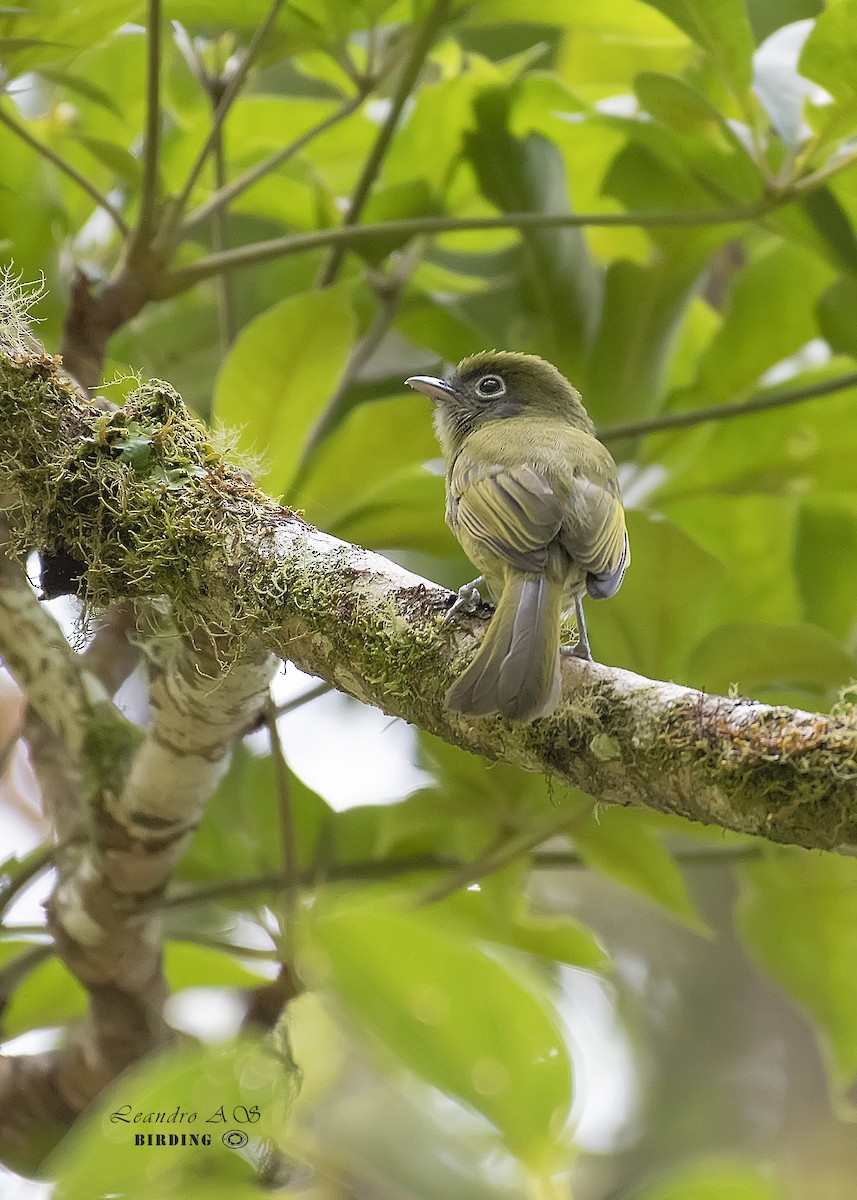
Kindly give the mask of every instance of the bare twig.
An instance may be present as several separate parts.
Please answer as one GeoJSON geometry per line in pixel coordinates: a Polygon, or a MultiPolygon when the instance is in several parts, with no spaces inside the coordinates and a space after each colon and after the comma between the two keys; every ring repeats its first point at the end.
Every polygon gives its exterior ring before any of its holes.
{"type": "MultiPolygon", "coordinates": [[[[391,100],[389,111],[380,129],[351,197],[344,221],[345,227],[356,224],[383,163],[399,122],[403,110],[419,75],[426,57],[446,17],[450,0],[435,0],[414,38],[410,53],[402,69],[398,84],[391,100]]],[[[339,273],[346,252],[342,245],[336,245],[332,250],[320,273],[319,285],[323,287],[333,282],[339,273]]]]}
{"type": "Polygon", "coordinates": [[[245,82],[251,67],[264,42],[274,25],[285,0],[273,0],[267,15],[254,33],[247,49],[241,57],[239,65],[230,78],[216,109],[210,130],[189,172],[184,185],[176,200],[172,213],[169,235],[171,240],[175,237],[180,222],[202,169],[213,151],[227,115],[245,82]]]}
{"type": "Polygon", "coordinates": [[[398,312],[406,283],[416,268],[424,252],[424,239],[415,239],[401,255],[394,272],[387,276],[375,278],[374,283],[378,303],[369,325],[354,349],[340,383],[320,414],[306,438],[290,493],[293,503],[297,501],[313,459],[325,437],[342,415],[345,399],[351,385],[385,338],[398,312]]]}
{"type": "Polygon", "coordinates": [[[599,430],[599,437],[606,441],[675,429],[692,427],[707,423],[785,407],[828,395],[857,386],[857,371],[841,376],[808,384],[788,390],[760,393],[743,402],[722,404],[707,408],[666,414],[638,421],[607,426],[599,430]]]}
{"type": "Polygon", "coordinates": [[[178,294],[222,272],[255,265],[326,246],[350,247],[379,237],[403,239],[447,233],[504,229],[521,230],[572,227],[690,228],[742,223],[759,218],[796,198],[791,192],[782,192],[747,205],[698,212],[685,210],[657,211],[651,210],[616,213],[507,213],[491,217],[431,216],[399,219],[375,224],[342,226],[286,236],[244,246],[216,255],[209,255],[194,263],[165,274],[158,282],[155,298],[164,298],[178,294]]]}
{"type": "Polygon", "coordinates": [[[283,891],[283,918],[280,943],[281,963],[291,965],[294,954],[294,932],[298,901],[299,874],[289,772],[277,726],[276,709],[270,697],[267,708],[267,721],[276,792],[283,863],[282,885],[283,891]]]}
{"type": "Polygon", "coordinates": [[[162,0],[148,0],[146,35],[147,41],[146,118],[143,157],[143,169],[140,193],[140,209],[131,244],[131,251],[149,243],[155,226],[157,212],[161,117],[160,108],[161,46],[162,36],[162,0]]]}
{"type": "Polygon", "coordinates": [[[427,889],[417,901],[420,906],[438,902],[484,877],[494,873],[530,852],[553,836],[567,832],[590,815],[593,805],[590,800],[582,804],[578,803],[573,811],[555,814],[534,829],[530,828],[511,836],[503,833],[483,853],[453,870],[427,889]]]}

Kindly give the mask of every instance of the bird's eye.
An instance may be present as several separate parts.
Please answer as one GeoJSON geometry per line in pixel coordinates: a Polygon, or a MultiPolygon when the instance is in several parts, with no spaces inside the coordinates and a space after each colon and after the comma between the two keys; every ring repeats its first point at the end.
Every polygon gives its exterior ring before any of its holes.
{"type": "Polygon", "coordinates": [[[499,376],[493,375],[487,375],[480,379],[476,386],[476,390],[481,396],[488,397],[495,397],[505,392],[505,385],[503,381],[499,376]]]}

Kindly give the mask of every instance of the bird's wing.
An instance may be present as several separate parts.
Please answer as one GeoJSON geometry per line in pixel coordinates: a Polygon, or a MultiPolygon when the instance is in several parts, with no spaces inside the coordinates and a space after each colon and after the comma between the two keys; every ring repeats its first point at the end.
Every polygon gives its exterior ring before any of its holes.
{"type": "Polygon", "coordinates": [[[623,508],[616,479],[609,476],[592,477],[576,470],[570,488],[560,535],[561,544],[572,559],[587,572],[587,590],[594,598],[605,598],[613,595],[618,589],[630,560],[630,555],[623,508]]]}
{"type": "Polygon", "coordinates": [[[549,547],[563,524],[563,505],[542,473],[529,466],[480,465],[470,461],[458,466],[450,483],[447,519],[454,530],[458,527],[489,548],[520,570],[530,572],[544,571],[549,547]]]}

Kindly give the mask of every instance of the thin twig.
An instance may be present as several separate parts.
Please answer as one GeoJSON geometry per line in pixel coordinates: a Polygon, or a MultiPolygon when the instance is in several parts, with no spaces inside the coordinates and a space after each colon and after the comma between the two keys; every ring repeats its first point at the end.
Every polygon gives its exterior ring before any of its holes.
{"type": "MultiPolygon", "coordinates": [[[[389,111],[380,129],[351,197],[344,221],[346,227],[356,224],[382,165],[396,130],[404,107],[410,95],[428,53],[446,16],[449,0],[435,0],[415,37],[410,53],[403,67],[396,90],[392,98],[389,111]]],[[[324,287],[332,283],[338,274],[345,256],[345,246],[335,245],[320,272],[319,286],[324,287]]]]}
{"type": "Polygon", "coordinates": [[[184,185],[176,200],[172,213],[172,224],[171,235],[175,234],[176,228],[185,210],[200,173],[213,150],[226,117],[245,81],[252,65],[264,41],[273,27],[285,0],[274,0],[265,18],[257,28],[237,68],[230,78],[215,112],[211,128],[191,168],[184,185]]]}
{"type": "MultiPolygon", "coordinates": [[[[474,864],[434,853],[426,853],[378,861],[334,864],[325,867],[323,882],[364,882],[381,881],[405,875],[455,871],[466,867],[471,870],[474,864]]],[[[278,872],[222,882],[176,893],[156,902],[155,907],[170,909],[282,888],[282,873],[278,872]]],[[[731,845],[687,848],[672,851],[674,859],[683,865],[711,865],[756,860],[765,849],[760,842],[731,845]]],[[[585,869],[587,864],[580,853],[572,850],[538,851],[531,857],[530,865],[533,870],[585,869]]],[[[314,887],[319,883],[318,872],[312,867],[297,873],[301,887],[314,887]]],[[[539,834],[541,840],[550,835],[539,834]]]]}
{"type": "MultiPolygon", "coordinates": [[[[221,351],[224,356],[235,338],[236,326],[231,281],[228,275],[218,277],[218,319],[221,351]]],[[[228,207],[225,203],[211,213],[211,234],[212,246],[215,253],[222,252],[228,249],[228,207]]],[[[226,167],[223,131],[221,126],[214,147],[214,162],[215,184],[219,191],[226,184],[226,167]]],[[[216,106],[215,94],[211,93],[212,103],[216,106]]]]}
{"type": "MultiPolygon", "coordinates": [[[[275,717],[279,718],[334,690],[333,685],[324,682],[320,682],[303,693],[275,707],[274,712],[275,717]]],[[[267,710],[262,713],[245,732],[245,735],[256,732],[267,724],[268,718],[267,710]]]]}
{"type": "Polygon", "coordinates": [[[318,417],[307,437],[290,490],[291,501],[295,503],[318,448],[342,414],[345,398],[356,377],[378,348],[389,330],[399,310],[405,284],[413,273],[424,253],[424,239],[416,239],[401,255],[395,271],[375,284],[378,304],[366,330],[354,349],[338,387],[318,417]]]}
{"type": "Polygon", "coordinates": [[[288,144],[246,170],[230,182],[218,188],[208,199],[191,211],[182,223],[181,232],[183,237],[195,226],[229,203],[302,150],[309,143],[356,111],[364,101],[366,94],[361,94],[350,99],[333,113],[329,115],[288,144]]]}
{"type": "Polygon", "coordinates": [[[707,423],[789,406],[857,386],[857,371],[845,375],[805,385],[789,390],[772,393],[768,391],[757,394],[740,403],[727,403],[707,408],[667,414],[647,419],[608,426],[599,430],[599,437],[603,442],[668,430],[691,427],[707,423]]]}
{"type": "Polygon", "coordinates": [[[284,906],[281,941],[281,961],[285,964],[291,964],[294,956],[294,933],[298,902],[299,874],[295,833],[294,814],[291,799],[291,784],[277,724],[276,711],[273,701],[269,698],[267,709],[267,720],[275,785],[283,861],[282,883],[284,899],[284,906]]]}
{"type": "Polygon", "coordinates": [[[0,107],[0,121],[23,141],[86,192],[98,207],[105,211],[111,219],[122,237],[128,236],[129,228],[121,214],[101,191],[74,167],[49,147],[31,135],[27,129],[16,121],[0,107]]]}
{"type": "Polygon", "coordinates": [[[438,902],[484,877],[494,873],[528,853],[553,836],[567,832],[571,827],[590,816],[594,802],[589,801],[570,813],[566,812],[558,817],[555,813],[549,821],[535,829],[529,829],[514,836],[502,835],[479,856],[453,870],[426,890],[416,903],[421,906],[438,902]]]}
{"type": "Polygon", "coordinates": [[[158,196],[158,178],[160,154],[160,91],[162,24],[162,0],[148,0],[147,30],[146,120],[143,159],[143,170],[140,195],[140,210],[132,241],[134,248],[146,245],[150,240],[155,225],[158,196]]]}
{"type": "MultiPolygon", "coordinates": [[[[6,911],[12,902],[37,876],[54,865],[58,848],[53,842],[46,844],[41,844],[20,860],[17,870],[8,876],[0,886],[0,917],[6,911]]],[[[66,843],[58,849],[65,848],[66,843]]]]}
{"type": "Polygon", "coordinates": [[[341,226],[281,237],[236,248],[218,255],[211,255],[164,275],[158,284],[156,298],[169,298],[221,273],[267,262],[291,255],[327,246],[349,247],[379,237],[403,239],[447,233],[504,229],[529,229],[585,227],[691,228],[741,223],[758,218],[796,199],[791,192],[783,192],[744,206],[699,212],[685,211],[633,211],[618,213],[507,213],[489,217],[431,216],[401,219],[365,225],[341,226]]]}

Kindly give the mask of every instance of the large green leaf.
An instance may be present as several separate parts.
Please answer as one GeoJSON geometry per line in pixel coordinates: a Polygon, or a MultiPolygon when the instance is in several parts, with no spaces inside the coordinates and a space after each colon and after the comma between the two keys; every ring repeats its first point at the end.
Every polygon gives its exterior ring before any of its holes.
{"type": "Polygon", "coordinates": [[[347,285],[288,297],[244,328],[224,362],[217,381],[215,396],[215,417],[229,427],[241,427],[243,444],[251,451],[264,453],[266,466],[260,481],[263,485],[288,492],[309,433],[326,404],[330,401],[342,376],[355,335],[355,324],[347,285]]]}
{"type": "Polygon", "coordinates": [[[786,1193],[762,1171],[742,1161],[706,1161],[646,1183],[631,1193],[626,1200],[787,1200],[786,1193]]]}
{"type": "MultiPolygon", "coordinates": [[[[529,230],[521,233],[521,273],[520,316],[529,318],[519,326],[517,339],[542,353],[570,375],[579,379],[586,346],[592,338],[600,304],[600,283],[585,240],[579,229],[529,230]]],[[[536,134],[523,139],[514,138],[508,130],[511,92],[497,88],[484,90],[475,101],[476,127],[466,138],[466,152],[479,179],[484,194],[500,211],[569,212],[568,183],[561,159],[554,145],[536,134]]]]}
{"type": "Polygon", "coordinates": [[[571,1068],[558,1017],[539,978],[495,951],[490,954],[427,911],[402,911],[390,902],[343,896],[338,902],[321,904],[313,917],[311,935],[302,955],[312,984],[330,986],[359,1024],[424,1079],[473,1106],[498,1126],[512,1152],[540,1170],[563,1158],[562,1132],[571,1100],[571,1068]]]}
{"type": "Polygon", "coordinates": [[[742,889],[737,912],[739,930],[749,951],[806,1011],[816,1025],[828,1055],[834,1081],[844,1091],[857,1077],[857,1024],[853,1017],[857,1007],[857,862],[848,857],[793,848],[772,851],[760,861],[741,866],[742,889]]]}
{"type": "Polygon", "coordinates": [[[714,66],[736,95],[741,97],[749,86],[752,75],[753,34],[743,0],[714,0],[710,3],[699,3],[695,0],[647,0],[707,52],[714,66]]]}
{"type": "Polygon", "coordinates": [[[632,561],[619,592],[611,600],[585,603],[586,617],[594,655],[600,661],[618,665],[651,677],[683,681],[688,654],[702,635],[723,619],[724,604],[730,603],[723,566],[670,521],[654,520],[634,511],[627,515],[632,561]]]}
{"type": "Polygon", "coordinates": [[[806,617],[845,643],[852,653],[857,651],[857,604],[853,566],[857,561],[857,496],[851,495],[807,497],[801,505],[798,514],[794,557],[797,583],[805,608],[806,617]]]}
{"type": "Polygon", "coordinates": [[[801,248],[785,244],[775,244],[768,251],[749,263],[737,276],[730,291],[729,305],[722,324],[700,361],[696,387],[685,403],[691,408],[730,399],[738,400],[752,388],[767,369],[801,347],[818,333],[815,312],[817,300],[833,278],[831,269],[816,256],[801,248]],[[789,296],[788,304],[777,303],[777,297],[789,296]]]}
{"type": "Polygon", "coordinates": [[[825,696],[831,696],[857,674],[857,660],[845,651],[839,642],[823,629],[807,624],[783,625],[766,625],[760,622],[745,621],[726,624],[709,633],[693,651],[688,662],[689,681],[707,691],[721,693],[736,683],[743,692],[756,696],[760,691],[794,691],[812,695],[816,702],[823,702],[825,696]]]}
{"type": "MultiPolygon", "coordinates": [[[[666,470],[665,481],[658,491],[659,498],[672,500],[716,492],[736,495],[748,493],[800,493],[852,490],[857,449],[857,390],[852,388],[798,405],[742,416],[693,431],[650,437],[644,449],[644,456],[666,470]]],[[[840,360],[769,389],[772,397],[785,390],[836,377],[853,370],[853,363],[840,360]]]]}
{"type": "Polygon", "coordinates": [[[442,475],[423,465],[441,454],[432,429],[430,407],[410,392],[404,396],[367,403],[353,409],[325,441],[298,496],[309,520],[335,535],[372,548],[409,548],[444,554],[455,548],[444,522],[444,488],[442,475]]]}
{"type": "Polygon", "coordinates": [[[691,496],[679,501],[662,504],[662,511],[702,547],[722,563],[728,577],[728,588],[734,599],[734,615],[751,614],[757,620],[774,623],[792,623],[802,618],[801,602],[793,569],[799,497],[779,494],[739,495],[724,494],[713,504],[709,495],[691,496]]]}
{"type": "Polygon", "coordinates": [[[848,101],[857,94],[857,0],[842,0],[829,6],[817,18],[803,49],[799,62],[800,72],[820,84],[838,101],[848,101]]]}
{"type": "Polygon", "coordinates": [[[608,875],[664,908],[673,916],[697,932],[706,932],[706,927],[690,897],[682,874],[674,858],[662,845],[645,811],[608,807],[596,811],[584,824],[575,824],[572,834],[573,840],[588,865],[608,875]]]}
{"type": "Polygon", "coordinates": [[[201,1180],[210,1173],[214,1184],[228,1183],[222,1194],[244,1198],[257,1173],[251,1161],[222,1140],[225,1134],[238,1129],[252,1139],[258,1152],[260,1140],[276,1136],[282,1128],[290,1084],[287,1064],[257,1042],[247,1041],[214,1046],[183,1046],[147,1059],[124,1073],[79,1120],[54,1153],[46,1169],[61,1200],[90,1200],[94,1197],[120,1196],[141,1200],[154,1194],[171,1198],[206,1195],[201,1180]],[[208,1135],[211,1144],[191,1145],[191,1136],[208,1135]],[[136,1136],[152,1134],[152,1144],[136,1142],[136,1136]],[[155,1142],[158,1133],[165,1138],[160,1145],[155,1142]]]}

